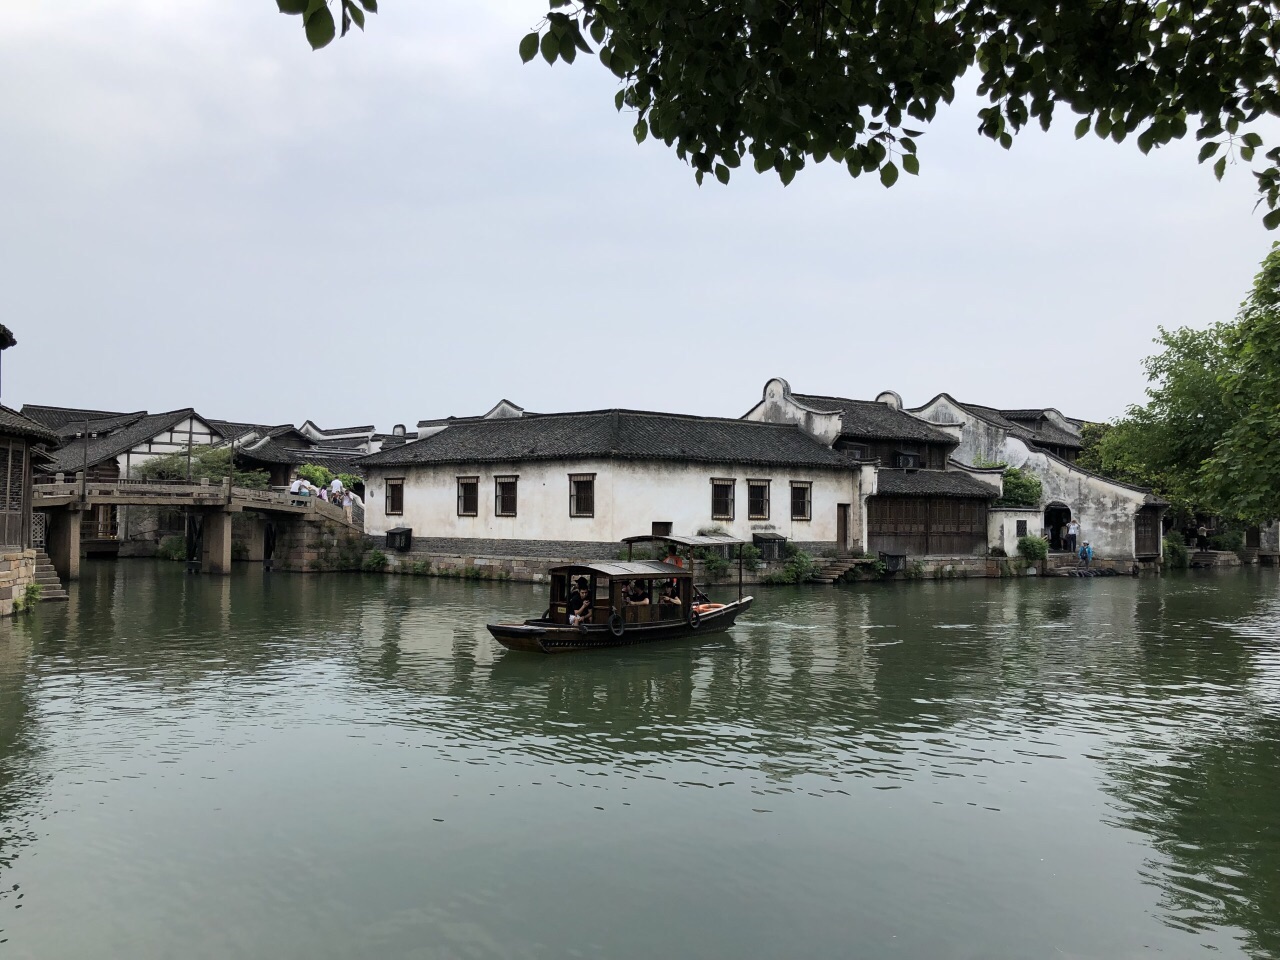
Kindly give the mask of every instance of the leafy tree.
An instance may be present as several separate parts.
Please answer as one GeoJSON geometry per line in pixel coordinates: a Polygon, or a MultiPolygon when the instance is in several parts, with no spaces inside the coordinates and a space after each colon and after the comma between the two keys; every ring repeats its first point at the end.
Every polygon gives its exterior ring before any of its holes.
{"type": "Polygon", "coordinates": [[[333,481],[334,475],[328,468],[315,464],[304,464],[296,469],[297,475],[318,487],[326,487],[333,481]]]}
{"type": "Polygon", "coordinates": [[[1249,298],[1243,303],[1235,324],[1223,331],[1223,362],[1217,366],[1217,382],[1220,389],[1224,423],[1210,456],[1203,461],[1198,474],[1207,498],[1228,516],[1247,521],[1263,522],[1280,516],[1280,246],[1276,246],[1263,263],[1249,298]]]}
{"type": "MultiPolygon", "coordinates": [[[[1120,141],[1131,137],[1143,154],[1193,132],[1203,144],[1199,156],[1221,180],[1229,158],[1251,163],[1263,140],[1250,126],[1280,112],[1276,54],[1280,38],[1273,0],[1083,0],[1071,4],[996,0],[550,0],[546,18],[518,44],[521,58],[573,63],[579,53],[594,54],[621,82],[615,106],[634,111],[637,142],[654,135],[692,165],[699,183],[709,173],[725,184],[744,161],[789,183],[808,162],[835,161],[854,175],[876,173],[885,187],[920,169],[916,141],[966,77],[986,103],[978,112],[978,132],[1009,149],[1017,132],[1034,121],[1048,130],[1059,106],[1076,113],[1075,133],[1120,141]]],[[[302,15],[309,42],[318,49],[333,40],[336,26],[326,0],[276,0],[282,12],[302,15]]],[[[1268,229],[1280,225],[1280,148],[1273,148],[1257,176],[1268,229]]],[[[342,11],[343,31],[377,8],[371,0],[336,0],[342,11]]]]}
{"type": "MultiPolygon", "coordinates": [[[[231,447],[196,446],[192,448],[190,460],[190,478],[194,480],[205,479],[215,483],[222,483],[230,472],[234,486],[262,489],[269,485],[269,473],[263,470],[243,471],[233,469],[231,447]]],[[[184,480],[188,478],[188,456],[185,450],[147,460],[136,469],[139,478],[153,480],[184,480]]]]}

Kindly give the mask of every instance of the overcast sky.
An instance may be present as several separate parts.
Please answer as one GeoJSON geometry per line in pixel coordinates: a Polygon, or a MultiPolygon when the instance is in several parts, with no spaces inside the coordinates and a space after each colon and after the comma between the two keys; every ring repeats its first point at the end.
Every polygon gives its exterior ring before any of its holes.
{"type": "Polygon", "coordinates": [[[273,0],[8,0],[0,29],[0,312],[20,342],[4,356],[3,400],[151,412],[192,405],[208,416],[261,422],[392,423],[483,412],[502,396],[537,412],[622,406],[738,417],[756,402],[767,379],[781,375],[798,391],[869,398],[891,388],[914,406],[945,390],[962,399],[1008,407],[1055,406],[1072,416],[1107,419],[1142,397],[1141,365],[1157,326],[1200,325],[1232,317],[1272,239],[1253,212],[1253,177],[1238,165],[1218,184],[1187,142],[1144,158],[1132,143],[1074,142],[1069,113],[1052,133],[1023,132],[1009,153],[977,135],[972,99],[948,109],[921,140],[922,173],[888,189],[829,164],[804,170],[789,187],[742,170],[728,186],[696,186],[690,170],[660,143],[634,144],[631,119],[613,109],[614,78],[591,57],[572,65],[520,64],[516,44],[546,9],[543,0],[500,0],[452,5],[386,0],[367,30],[312,54],[295,19],[277,14],[273,0]]]}

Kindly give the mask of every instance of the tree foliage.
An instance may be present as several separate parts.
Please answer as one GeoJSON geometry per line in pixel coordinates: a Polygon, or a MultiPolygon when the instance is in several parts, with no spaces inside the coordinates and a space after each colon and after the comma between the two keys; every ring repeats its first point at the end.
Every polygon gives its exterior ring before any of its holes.
{"type": "Polygon", "coordinates": [[[230,473],[235,486],[260,489],[268,486],[269,474],[262,470],[245,471],[233,469],[231,448],[202,445],[191,448],[190,471],[188,475],[188,456],[185,450],[149,459],[136,468],[139,478],[151,480],[183,480],[189,477],[193,480],[205,479],[214,483],[222,483],[230,473]]]}
{"type": "MultiPolygon", "coordinates": [[[[1034,121],[1047,131],[1059,106],[1075,113],[1075,135],[1133,142],[1143,154],[1193,133],[1203,143],[1198,157],[1221,179],[1230,159],[1251,163],[1264,145],[1255,122],[1280,113],[1277,0],[1082,0],[1070,3],[1014,0],[548,0],[549,13],[517,46],[521,59],[573,63],[580,53],[596,56],[622,83],[614,104],[634,112],[637,142],[654,135],[690,163],[700,184],[708,173],[724,184],[744,162],[787,183],[809,162],[840,162],[852,176],[875,173],[885,187],[920,169],[917,142],[942,105],[953,103],[959,81],[968,77],[986,103],[978,110],[978,132],[1009,149],[1017,132],[1034,121]]],[[[339,3],[344,35],[352,21],[363,28],[363,11],[377,12],[372,0],[276,0],[282,12],[302,15],[308,39],[316,49],[332,41],[335,27],[329,3],[339,3]]],[[[1256,175],[1268,230],[1280,225],[1280,151],[1279,147],[1267,151],[1256,175]]]]}
{"type": "Polygon", "coordinates": [[[1003,472],[1003,495],[996,501],[997,505],[1012,506],[1038,506],[1042,495],[1042,481],[1032,473],[1016,468],[1009,468],[1003,472]]]}
{"type": "Polygon", "coordinates": [[[1172,502],[1176,512],[1188,518],[1198,513],[1216,513],[1242,522],[1263,522],[1280,516],[1280,246],[1269,254],[1234,322],[1216,324],[1204,330],[1163,330],[1156,341],[1164,350],[1144,361],[1149,382],[1146,404],[1130,408],[1126,417],[1098,432],[1096,440],[1081,453],[1081,465],[1116,480],[1149,486],[1172,502]]]}

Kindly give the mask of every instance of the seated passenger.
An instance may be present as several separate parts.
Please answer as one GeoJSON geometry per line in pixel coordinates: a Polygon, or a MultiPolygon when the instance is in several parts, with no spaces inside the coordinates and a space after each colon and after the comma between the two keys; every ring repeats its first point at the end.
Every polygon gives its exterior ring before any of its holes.
{"type": "Polygon", "coordinates": [[[590,620],[592,608],[592,599],[589,589],[589,580],[585,577],[579,577],[575,583],[575,587],[569,596],[566,607],[569,625],[584,624],[590,620]]]}
{"type": "Polygon", "coordinates": [[[677,583],[673,581],[668,583],[664,586],[660,600],[660,603],[666,605],[681,605],[677,583]]]}
{"type": "Polygon", "coordinates": [[[625,598],[627,605],[649,605],[651,601],[651,596],[647,585],[644,581],[638,580],[632,580],[625,598]]]}

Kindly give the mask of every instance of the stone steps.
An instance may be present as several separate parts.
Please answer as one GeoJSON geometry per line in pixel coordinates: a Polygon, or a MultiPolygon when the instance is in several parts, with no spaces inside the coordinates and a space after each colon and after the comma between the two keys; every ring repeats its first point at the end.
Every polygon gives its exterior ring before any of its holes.
{"type": "Polygon", "coordinates": [[[48,601],[52,602],[67,601],[69,597],[48,556],[42,551],[37,551],[36,557],[35,582],[41,585],[41,602],[48,601]]]}
{"type": "Polygon", "coordinates": [[[840,580],[851,570],[860,565],[866,565],[875,562],[864,558],[844,557],[836,557],[824,561],[818,565],[811,582],[816,583],[834,584],[840,580]]]}

